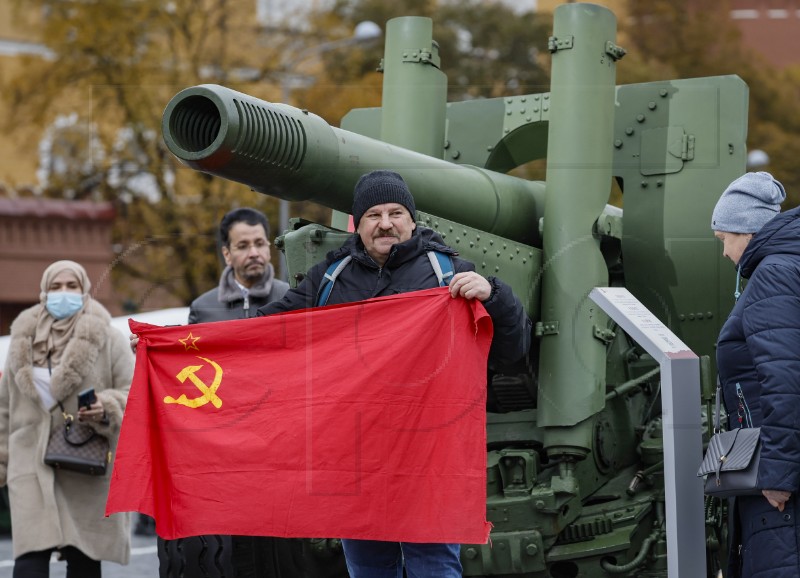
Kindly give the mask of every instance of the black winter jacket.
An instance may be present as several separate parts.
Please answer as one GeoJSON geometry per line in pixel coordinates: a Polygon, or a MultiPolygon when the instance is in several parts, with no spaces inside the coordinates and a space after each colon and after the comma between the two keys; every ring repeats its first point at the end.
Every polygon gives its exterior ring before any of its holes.
{"type": "MultiPolygon", "coordinates": [[[[350,254],[353,259],[338,276],[326,304],[346,303],[377,297],[437,287],[438,281],[426,253],[433,250],[450,255],[456,272],[474,271],[474,264],[457,257],[457,252],[446,246],[440,236],[431,229],[418,226],[413,232],[411,239],[394,246],[384,266],[380,267],[367,253],[358,235],[353,235],[339,249],[329,252],[324,261],[312,267],[297,288],[289,290],[281,300],[259,308],[258,315],[266,315],[311,307],[315,305],[321,281],[329,264],[350,254]]],[[[492,287],[492,295],[483,305],[493,321],[494,332],[489,361],[499,364],[517,361],[527,353],[530,346],[531,324],[519,300],[508,285],[496,278],[488,277],[492,287]]]]}
{"type": "Polygon", "coordinates": [[[762,447],[759,475],[761,489],[782,490],[793,493],[783,512],[774,509],[762,495],[736,498],[741,535],[734,531],[733,554],[742,546],[741,560],[734,560],[728,575],[752,578],[800,578],[800,526],[797,521],[800,511],[797,494],[800,489],[800,207],[780,214],[767,223],[750,241],[739,262],[741,275],[749,281],[720,332],[717,353],[718,370],[729,420],[729,427],[738,427],[736,384],[740,384],[755,426],[760,426],[762,447]]]}

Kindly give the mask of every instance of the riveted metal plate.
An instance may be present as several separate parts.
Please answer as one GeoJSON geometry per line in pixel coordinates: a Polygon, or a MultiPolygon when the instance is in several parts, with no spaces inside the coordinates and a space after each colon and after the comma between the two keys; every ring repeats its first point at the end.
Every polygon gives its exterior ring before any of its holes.
{"type": "Polygon", "coordinates": [[[552,36],[548,39],[548,48],[551,53],[553,53],[559,50],[564,50],[573,48],[574,36],[570,35],[565,37],[559,38],[552,36]]]}
{"type": "Polygon", "coordinates": [[[505,106],[505,114],[503,118],[503,134],[506,135],[523,126],[529,124],[537,123],[549,120],[550,104],[550,92],[545,93],[523,95],[512,97],[507,97],[503,99],[505,106]]]}
{"type": "Polygon", "coordinates": [[[459,256],[475,264],[475,270],[483,276],[496,276],[511,286],[515,294],[519,297],[532,320],[538,318],[540,294],[540,275],[542,259],[542,253],[540,249],[481,231],[418,210],[417,222],[421,225],[437,231],[447,245],[458,251],[459,256]]]}

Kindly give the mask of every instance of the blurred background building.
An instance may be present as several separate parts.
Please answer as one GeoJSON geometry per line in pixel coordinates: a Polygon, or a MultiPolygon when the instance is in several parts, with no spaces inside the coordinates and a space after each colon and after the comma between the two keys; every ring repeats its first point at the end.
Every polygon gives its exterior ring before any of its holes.
{"type": "MultiPolygon", "coordinates": [[[[760,54],[777,68],[800,64],[800,0],[728,0],[727,14],[716,14],[725,2],[702,0],[691,0],[686,4],[702,12],[711,20],[724,17],[734,22],[741,32],[743,43],[755,52],[760,54]]],[[[623,21],[625,16],[627,0],[592,0],[592,3],[605,6],[614,11],[619,21],[623,21]]],[[[566,2],[557,0],[536,0],[537,10],[552,12],[556,6],[566,2]]]]}
{"type": "Polygon", "coordinates": [[[80,201],[0,197],[0,290],[0,335],[6,335],[14,318],[25,308],[38,301],[39,286],[42,273],[49,264],[60,258],[78,261],[85,267],[93,284],[93,296],[112,310],[112,315],[118,314],[119,307],[111,297],[111,287],[108,270],[113,258],[111,239],[114,211],[111,204],[80,201]]]}

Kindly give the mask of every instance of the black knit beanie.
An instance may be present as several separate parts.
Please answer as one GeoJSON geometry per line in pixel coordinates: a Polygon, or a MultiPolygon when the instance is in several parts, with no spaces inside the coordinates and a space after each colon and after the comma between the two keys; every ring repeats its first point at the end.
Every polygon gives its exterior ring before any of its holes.
{"type": "Polygon", "coordinates": [[[352,207],[353,225],[357,228],[361,218],[366,211],[376,205],[388,203],[397,203],[403,205],[410,213],[412,220],[416,219],[416,213],[414,199],[406,183],[398,173],[386,170],[376,170],[363,175],[357,183],[354,189],[354,198],[352,207]]]}

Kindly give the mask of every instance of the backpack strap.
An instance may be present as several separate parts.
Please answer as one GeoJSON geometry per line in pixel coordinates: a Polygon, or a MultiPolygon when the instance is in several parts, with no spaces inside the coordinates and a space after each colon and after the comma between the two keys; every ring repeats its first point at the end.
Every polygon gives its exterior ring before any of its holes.
{"type": "MultiPolygon", "coordinates": [[[[322,306],[326,305],[336,279],[341,272],[349,263],[352,259],[352,256],[348,255],[340,259],[335,261],[329,265],[324,275],[317,294],[314,305],[317,306],[322,306]]],[[[437,251],[427,251],[427,255],[430,262],[435,273],[440,286],[447,286],[454,274],[454,268],[452,260],[450,256],[437,251]]]]}
{"type": "Polygon", "coordinates": [[[351,260],[352,256],[348,255],[333,262],[327,269],[324,275],[315,300],[315,306],[324,306],[327,302],[336,279],[341,272],[351,260]]]}
{"type": "Polygon", "coordinates": [[[437,278],[440,287],[448,286],[450,281],[454,274],[454,268],[452,260],[450,256],[438,251],[427,251],[427,255],[430,261],[437,278]]]}

